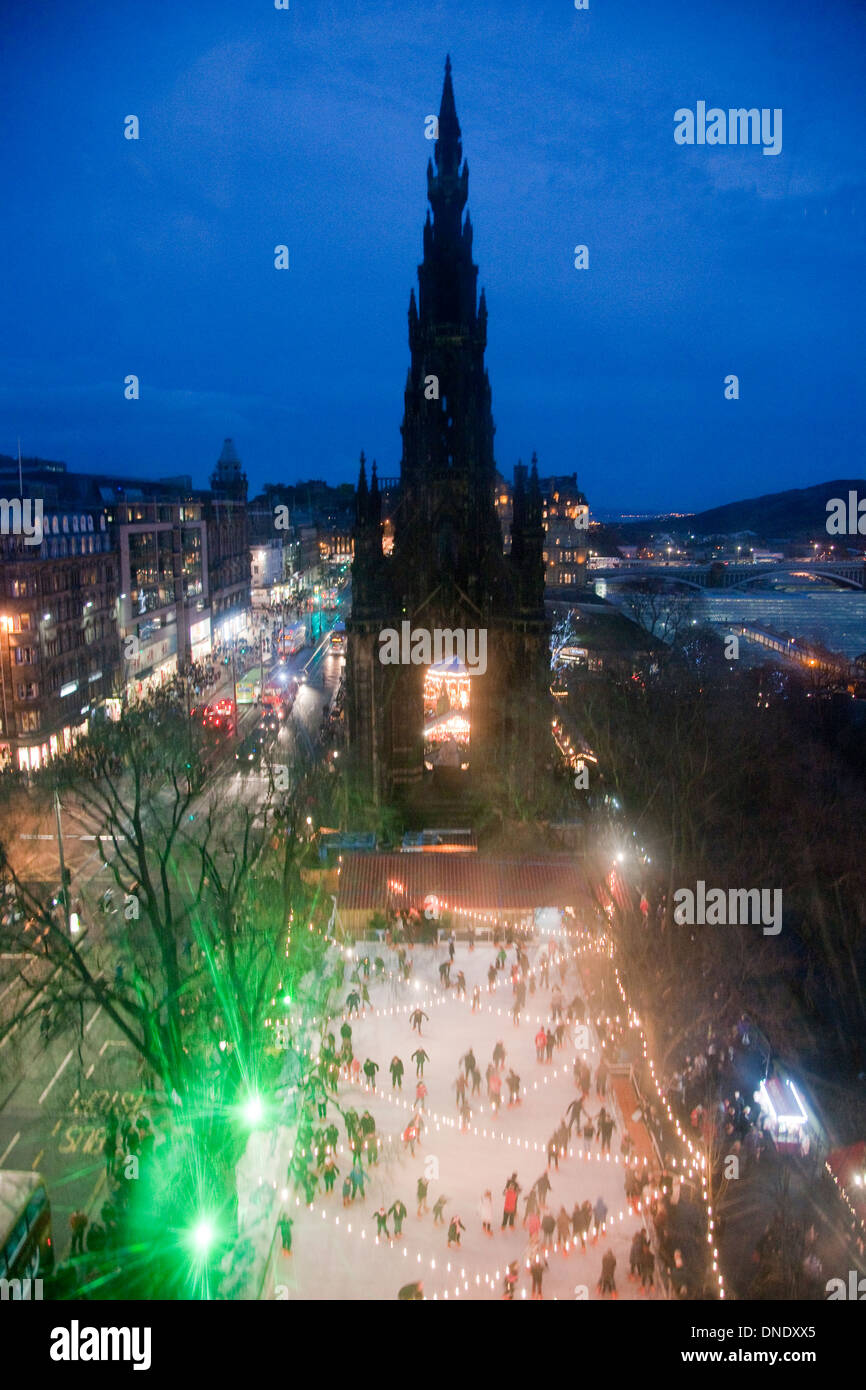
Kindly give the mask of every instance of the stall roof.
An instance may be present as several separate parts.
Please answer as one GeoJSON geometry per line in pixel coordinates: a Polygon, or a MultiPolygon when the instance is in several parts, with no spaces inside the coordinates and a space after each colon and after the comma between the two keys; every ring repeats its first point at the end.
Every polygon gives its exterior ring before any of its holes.
{"type": "Polygon", "coordinates": [[[589,905],[590,896],[586,880],[571,855],[554,855],[514,859],[496,859],[477,854],[463,855],[445,852],[430,852],[418,854],[345,855],[340,872],[338,894],[340,910],[380,911],[402,903],[411,908],[430,895],[436,895],[445,907],[479,912],[522,911],[544,907],[589,905]]]}

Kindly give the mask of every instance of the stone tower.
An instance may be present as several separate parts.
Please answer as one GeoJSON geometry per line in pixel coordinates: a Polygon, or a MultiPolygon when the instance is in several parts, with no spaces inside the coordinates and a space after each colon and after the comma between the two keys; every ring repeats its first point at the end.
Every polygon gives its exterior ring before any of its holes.
{"type": "Polygon", "coordinates": [[[354,767],[375,801],[399,798],[430,803],[438,788],[450,807],[476,783],[478,770],[498,765],[523,741],[521,758],[534,757],[528,731],[543,695],[548,659],[544,601],[542,506],[536,465],[516,472],[511,554],[505,558],[494,502],[496,482],[490,384],[484,361],[487,336],[487,310],[484,292],[477,298],[477,268],[472,259],[472,225],[466,209],[468,176],[453,91],[450,62],[447,58],[435,153],[427,168],[428,211],[423,233],[423,259],[418,268],[418,299],[411,291],[408,316],[410,359],[405,388],[399,499],[394,514],[394,553],[383,555],[381,512],[375,468],[369,486],[363,454],[358,485],[352,608],[347,657],[348,727],[354,767]],[[424,769],[425,669],[414,665],[381,665],[378,640],[383,628],[398,629],[407,620],[414,630],[483,630],[486,634],[487,670],[470,678],[468,767],[424,769]]]}

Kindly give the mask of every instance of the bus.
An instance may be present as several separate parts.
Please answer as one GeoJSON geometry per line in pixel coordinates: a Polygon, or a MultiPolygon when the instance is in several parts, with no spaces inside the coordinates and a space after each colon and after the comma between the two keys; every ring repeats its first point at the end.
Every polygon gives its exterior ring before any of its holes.
{"type": "Polygon", "coordinates": [[[51,1272],[54,1265],[54,1251],[52,1242],[50,1206],[44,1182],[39,1174],[31,1171],[0,1170],[0,1280],[30,1280],[51,1272]]]}
{"type": "Polygon", "coordinates": [[[262,686],[262,666],[254,666],[243,675],[238,677],[236,681],[237,705],[256,703],[260,698],[262,686]]]}
{"type": "Polygon", "coordinates": [[[283,658],[294,654],[308,645],[307,634],[307,624],[302,621],[293,624],[283,629],[278,639],[278,654],[283,658]]]}
{"type": "Polygon", "coordinates": [[[338,621],[334,626],[330,634],[329,649],[331,653],[340,655],[345,654],[346,648],[346,633],[344,621],[338,621]]]}

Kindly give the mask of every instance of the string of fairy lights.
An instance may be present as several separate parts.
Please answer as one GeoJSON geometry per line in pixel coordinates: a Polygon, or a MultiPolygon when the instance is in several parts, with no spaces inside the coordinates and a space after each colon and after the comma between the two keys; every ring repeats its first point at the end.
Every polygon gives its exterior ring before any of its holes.
{"type": "MultiPolygon", "coordinates": [[[[700,1178],[702,1199],[706,1213],[706,1240],[711,1249],[712,1267],[720,1299],[725,1299],[725,1288],[715,1241],[715,1222],[709,1196],[705,1156],[700,1154],[679,1123],[658,1080],[654,1061],[649,1054],[648,1041],[635,1011],[629,1006],[618,968],[613,965],[615,982],[626,1011],[625,1023],[619,1016],[596,1016],[595,1023],[597,1030],[603,1022],[607,1031],[606,1041],[614,1041],[613,1028],[623,1032],[628,1028],[637,1032],[643,1057],[660,1103],[689,1157],[679,1161],[674,1155],[671,1160],[673,1171],[688,1179],[700,1178]]],[[[334,1021],[365,1018],[368,1008],[379,1017],[409,1016],[423,1003],[432,1008],[438,1003],[460,1001],[472,1011],[505,1017],[514,1015],[514,1007],[505,1009],[491,1002],[489,996],[500,984],[498,977],[493,986],[488,988],[487,998],[470,997],[468,990],[458,991],[452,987],[434,992],[433,985],[414,980],[415,997],[407,1002],[384,1007],[365,1004],[363,1008],[343,1009],[324,1018],[320,1024],[322,1035],[334,1021]]],[[[471,1125],[461,1124],[461,1129],[483,1139],[492,1139],[509,1147],[544,1153],[548,1152],[548,1145],[510,1135],[503,1130],[477,1122],[471,1125]]],[[[569,951],[559,955],[571,960],[590,954],[613,962],[614,952],[613,941],[605,932],[595,936],[585,936],[569,951]]],[[[559,1156],[580,1159],[589,1164],[606,1162],[624,1168],[637,1165],[641,1160],[570,1146],[559,1156]]],[[[377,1096],[392,1105],[415,1114],[419,1108],[418,1103],[358,1080],[352,1083],[364,1093],[377,1096]]],[[[653,1189],[630,1201],[628,1213],[624,1208],[616,1215],[607,1215],[605,1227],[639,1212],[660,1197],[659,1189],[653,1189]]],[[[501,916],[459,908],[439,899],[438,907],[444,910],[504,929],[501,916]]],[[[457,1129],[460,1120],[425,1108],[421,1112],[437,1131],[443,1128],[457,1129]]],[[[474,1287],[495,1287],[502,1281],[505,1270],[497,1268],[494,1273],[475,1274],[474,1287]]],[[[408,982],[408,977],[400,971],[375,972],[374,979],[377,983],[408,982]]],[[[458,1298],[469,1292],[471,1284],[464,1267],[460,1271],[460,1281],[453,1286],[453,1297],[458,1298]]],[[[569,1066],[552,1066],[541,1079],[542,1087],[567,1074],[569,1066]]],[[[547,1023],[550,1015],[531,1014],[524,1009],[519,1014],[526,1022],[547,1023]]],[[[353,1234],[353,1223],[334,1214],[333,1225],[353,1234]]],[[[513,935],[529,935],[530,928],[523,930],[521,924],[509,924],[508,929],[513,935]]],[[[293,919],[289,918],[285,955],[289,955],[293,919]]],[[[473,1111],[478,1116],[486,1115],[487,1109],[482,1102],[473,1111]]],[[[439,1268],[434,1257],[427,1263],[432,1273],[439,1268]]],[[[453,1274],[451,1260],[446,1260],[444,1273],[453,1274]]],[[[441,1290],[443,1300],[451,1297],[450,1286],[441,1290]]],[[[581,1049],[584,1060],[597,1049],[581,1049]]],[[[577,1243],[573,1240],[562,1247],[566,1253],[577,1243]]],[[[366,1241],[367,1233],[363,1226],[359,1232],[361,1240],[366,1241]]],[[[531,1085],[534,1092],[540,1088],[536,1079],[531,1085]]],[[[377,1234],[370,1241],[376,1245],[381,1243],[377,1234]]],[[[498,1114],[497,1108],[490,1105],[490,1115],[498,1114]]],[[[328,1212],[322,1207],[322,1220],[327,1220],[328,1212]]],[[[416,1263],[425,1264],[419,1251],[416,1263]]],[[[348,959],[354,959],[354,951],[347,952],[348,959]]],[[[296,1195],[296,1205],[300,1207],[301,1199],[296,1195]]],[[[441,1295],[438,1291],[431,1295],[435,1299],[441,1295]]],[[[314,1211],[315,1203],[305,1204],[314,1211]]],[[[315,930],[311,921],[307,930],[315,930]]],[[[408,1250],[404,1247],[404,1257],[408,1258],[408,1250]]],[[[571,934],[571,928],[566,922],[566,930],[571,934]]]]}

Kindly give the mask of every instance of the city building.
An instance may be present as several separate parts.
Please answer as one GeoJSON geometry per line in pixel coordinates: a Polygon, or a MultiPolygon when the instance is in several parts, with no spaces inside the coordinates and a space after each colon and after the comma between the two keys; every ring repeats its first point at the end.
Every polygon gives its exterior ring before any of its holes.
{"type": "Polygon", "coordinates": [[[0,717],[0,765],[35,770],[60,752],[68,751],[95,712],[105,706],[117,692],[121,678],[121,656],[118,638],[118,556],[106,509],[92,480],[67,474],[63,465],[26,461],[20,469],[6,460],[0,462],[0,486],[5,497],[39,499],[42,508],[41,541],[34,545],[22,534],[0,535],[0,717]]]}
{"type": "Polygon", "coordinates": [[[347,699],[350,756],[361,785],[374,801],[400,798],[407,804],[463,804],[476,779],[516,758],[531,777],[539,761],[535,732],[548,662],[548,632],[544,610],[542,501],[536,466],[515,468],[510,554],[505,557],[495,505],[496,488],[490,382],[483,362],[488,331],[485,292],[477,299],[471,219],[462,217],[469,189],[450,71],[447,61],[437,139],[427,174],[429,210],[424,228],[418,300],[412,290],[409,307],[410,364],[405,389],[399,493],[390,486],[392,535],[386,537],[377,467],[373,465],[369,482],[362,453],[356,504],[352,617],[348,626],[347,699]],[[398,664],[382,664],[383,635],[406,631],[463,636],[464,656],[427,662],[421,642],[418,665],[404,655],[398,664]],[[467,659],[471,640],[479,648],[483,637],[484,661],[467,659]]]}

